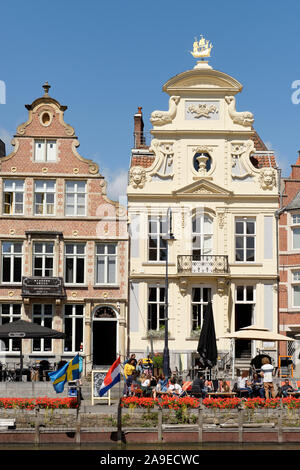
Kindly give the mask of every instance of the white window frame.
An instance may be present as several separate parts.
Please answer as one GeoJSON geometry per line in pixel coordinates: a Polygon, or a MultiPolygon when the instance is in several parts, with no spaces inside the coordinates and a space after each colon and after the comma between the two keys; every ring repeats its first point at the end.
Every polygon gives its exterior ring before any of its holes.
{"type": "MultiPolygon", "coordinates": [[[[10,303],[12,304],[5,303],[1,303],[0,306],[0,324],[3,324],[3,318],[8,318],[10,322],[6,322],[9,323],[21,319],[22,311],[22,305],[18,303],[10,303]],[[3,305],[9,306],[9,313],[7,314],[3,313],[3,305]],[[16,306],[20,307],[20,312],[18,313],[14,313],[14,306],[16,306]]],[[[0,337],[0,352],[5,353],[10,353],[20,351],[20,349],[21,348],[13,346],[16,344],[16,340],[12,339],[8,339],[8,349],[3,348],[3,346],[4,340],[3,343],[0,337]]]]}
{"type": "Polygon", "coordinates": [[[25,180],[21,179],[4,179],[3,182],[3,215],[24,215],[24,194],[25,180]],[[16,206],[20,206],[22,203],[22,212],[16,212],[16,206]],[[22,195],[22,201],[16,201],[16,196],[20,194],[22,195]],[[16,187],[19,182],[23,183],[22,190],[16,187]],[[6,202],[6,195],[9,195],[10,199],[10,203],[6,202]],[[12,185],[11,190],[10,188],[6,188],[6,184],[8,184],[11,183],[12,185]],[[7,207],[9,208],[9,212],[6,212],[5,209],[7,207]]]}
{"type": "Polygon", "coordinates": [[[198,326],[202,327],[203,323],[203,314],[204,306],[208,305],[209,301],[209,299],[212,299],[212,287],[208,285],[204,285],[198,286],[194,285],[192,286],[191,297],[191,331],[196,331],[198,326]],[[199,305],[201,310],[200,317],[200,326],[197,319],[196,323],[196,327],[194,327],[193,309],[193,305],[199,305]],[[196,289],[200,289],[200,300],[199,302],[193,301],[193,291],[196,289]],[[203,298],[203,289],[209,289],[210,291],[210,295],[208,292],[208,301],[204,301],[203,298]]]}
{"type": "Polygon", "coordinates": [[[14,242],[3,240],[1,243],[1,282],[4,284],[18,284],[22,283],[23,263],[23,243],[15,241],[14,242]],[[14,281],[15,265],[15,261],[16,257],[21,259],[21,279],[18,281],[14,281]],[[10,258],[10,280],[8,281],[3,279],[4,277],[4,258],[10,258]],[[3,248],[5,243],[10,244],[10,252],[3,252],[3,248]],[[15,251],[15,245],[21,246],[21,251],[15,251]]]}
{"type": "Polygon", "coordinates": [[[55,274],[55,251],[54,242],[52,241],[41,241],[35,240],[33,243],[33,276],[36,277],[53,277],[55,274]],[[46,270],[50,270],[50,268],[46,267],[46,260],[47,258],[52,259],[52,275],[50,276],[46,276],[46,270]],[[42,258],[42,267],[40,268],[35,268],[35,258],[38,258],[36,257],[42,258]],[[35,248],[37,244],[41,244],[42,246],[42,252],[40,253],[35,251],[35,248]],[[42,271],[42,276],[39,276],[35,274],[35,269],[41,269],[42,271]],[[51,254],[51,252],[47,252],[46,247],[48,245],[52,245],[53,249],[51,254]]]}
{"type": "MultiPolygon", "coordinates": [[[[55,308],[54,310],[54,305],[50,303],[33,303],[32,306],[32,322],[35,323],[34,320],[36,318],[40,318],[41,320],[40,325],[42,326],[46,326],[44,321],[50,318],[51,318],[51,324],[47,323],[49,328],[53,328],[53,319],[55,308]],[[37,315],[37,314],[34,313],[35,308],[35,305],[39,305],[41,308],[41,313],[37,315]],[[46,313],[45,310],[45,306],[51,306],[51,314],[46,313]]],[[[53,350],[53,341],[54,340],[50,339],[51,343],[51,349],[45,349],[45,340],[49,339],[48,337],[47,339],[41,338],[37,338],[34,340],[32,340],[32,353],[38,353],[36,354],[45,353],[50,354],[53,350]],[[35,340],[40,342],[40,349],[33,349],[33,345],[35,340]]]]}
{"type": "Polygon", "coordinates": [[[299,235],[299,241],[300,239],[300,214],[291,214],[290,220],[291,222],[291,233],[292,241],[291,239],[292,250],[299,251],[300,251],[300,242],[299,243],[299,247],[295,247],[295,234],[297,229],[299,232],[298,237],[299,235]]]}
{"type": "Polygon", "coordinates": [[[56,181],[52,180],[34,180],[34,215],[39,216],[50,216],[50,217],[55,215],[56,192],[56,181]],[[53,195],[53,202],[47,202],[47,195],[53,195]],[[43,198],[42,202],[37,202],[37,195],[42,194],[43,198]],[[40,189],[36,186],[38,182],[43,182],[43,187],[40,189]],[[42,212],[37,212],[37,206],[42,206],[42,212]],[[54,187],[47,187],[48,183],[54,183],[54,187]],[[49,207],[53,210],[48,211],[49,207]]]}
{"type": "Polygon", "coordinates": [[[166,225],[166,231],[167,229],[167,220],[165,216],[157,215],[159,216],[149,216],[147,221],[148,225],[148,239],[147,256],[148,262],[152,263],[161,262],[165,262],[167,258],[161,258],[161,248],[166,255],[166,247],[167,241],[164,237],[168,233],[160,230],[162,223],[162,229],[164,224],[166,225]],[[150,246],[151,235],[156,236],[156,248],[150,246]],[[150,250],[152,251],[156,250],[156,259],[150,259],[150,250]],[[152,226],[152,223],[156,224],[156,232],[150,232],[150,222],[152,226]]]}
{"type": "Polygon", "coordinates": [[[85,314],[84,305],[82,304],[65,304],[64,307],[64,332],[66,332],[65,329],[65,320],[70,318],[71,322],[71,331],[72,329],[71,337],[72,345],[71,350],[66,350],[65,345],[65,340],[64,343],[64,351],[68,353],[72,352],[73,353],[78,352],[80,351],[76,349],[76,332],[77,328],[79,328],[76,321],[78,319],[82,319],[82,344],[84,341],[84,318],[85,314]],[[66,315],[65,310],[66,312],[66,307],[71,307],[72,311],[71,315],[66,315]],[[82,307],[82,314],[76,314],[76,311],[77,307],[82,307]]]}
{"type": "Polygon", "coordinates": [[[86,208],[87,192],[87,182],[82,180],[67,180],[65,183],[65,216],[71,217],[78,216],[85,216],[86,214],[87,206],[86,208]],[[67,203],[68,195],[74,197],[74,204],[72,205],[67,203]],[[84,206],[83,205],[78,203],[79,195],[84,195],[84,206]],[[78,183],[84,183],[84,191],[78,191],[78,183]],[[74,191],[68,190],[68,184],[71,184],[70,183],[74,184],[74,191]],[[74,213],[68,213],[68,207],[73,207],[74,213]],[[83,213],[79,213],[79,207],[84,207],[83,213]]]}
{"type": "Polygon", "coordinates": [[[45,162],[49,163],[56,162],[57,160],[57,140],[53,139],[35,139],[34,144],[34,161],[38,163],[41,162],[45,162]],[[42,147],[41,153],[42,157],[42,158],[38,159],[37,156],[37,147],[38,143],[40,145],[41,143],[42,147]],[[53,144],[51,145],[55,144],[55,149],[53,153],[54,157],[54,159],[49,157],[52,155],[52,152],[49,152],[49,145],[53,144]]]}
{"type": "Polygon", "coordinates": [[[117,261],[118,261],[118,243],[97,243],[95,247],[95,254],[96,258],[95,267],[95,285],[117,285],[118,281],[117,261]],[[109,263],[110,259],[113,259],[115,263],[115,277],[114,282],[108,282],[109,263]],[[104,281],[100,282],[98,279],[98,262],[100,259],[104,259],[104,281]],[[100,245],[104,247],[104,253],[97,253],[97,249],[100,245]],[[111,245],[115,247],[115,253],[108,253],[108,249],[111,245]]]}
{"type": "Polygon", "coordinates": [[[163,314],[165,318],[165,296],[166,292],[164,292],[164,296],[163,300],[160,300],[160,290],[162,289],[166,290],[164,285],[148,285],[147,298],[147,331],[149,331],[149,305],[155,305],[157,306],[156,311],[157,318],[156,319],[157,326],[156,331],[159,331],[161,326],[165,325],[165,319],[164,321],[160,321],[160,308],[158,307],[162,306],[163,308],[163,314]],[[150,293],[150,289],[156,289],[156,301],[150,301],[149,299],[150,293]]]}
{"type": "Polygon", "coordinates": [[[201,251],[201,256],[209,256],[213,254],[213,218],[207,214],[203,213],[200,213],[196,211],[196,212],[192,219],[192,250],[193,260],[198,258],[196,255],[194,259],[194,251],[197,250],[201,251]],[[196,219],[200,220],[199,227],[199,232],[193,231],[193,224],[196,219]],[[209,219],[210,232],[206,232],[204,228],[205,224],[205,219],[209,219]],[[205,241],[210,239],[210,246],[211,244],[210,250],[205,252],[205,241]],[[198,237],[200,241],[200,246],[194,245],[194,240],[193,242],[194,237],[198,237]]]}
{"type": "Polygon", "coordinates": [[[235,235],[234,240],[235,238],[234,244],[235,242],[234,251],[235,263],[255,263],[256,261],[256,218],[252,217],[236,217],[234,223],[234,231],[235,235]],[[254,223],[254,234],[247,234],[247,222],[251,222],[254,223]],[[236,226],[237,222],[243,223],[243,233],[236,233],[236,226]],[[247,260],[247,249],[254,251],[254,260],[247,260]],[[247,238],[253,238],[254,242],[254,248],[247,248],[247,238]],[[243,248],[237,248],[236,242],[237,238],[243,238],[243,248]],[[237,250],[243,250],[243,260],[237,260],[236,258],[237,250]]]}
{"type": "Polygon", "coordinates": [[[292,307],[295,308],[300,308],[300,302],[299,300],[299,305],[296,305],[295,302],[295,288],[299,290],[300,293],[300,269],[297,270],[293,270],[291,273],[292,277],[291,287],[292,299],[292,307]]]}
{"type": "Polygon", "coordinates": [[[85,284],[86,276],[86,245],[87,244],[78,242],[79,243],[70,242],[66,242],[65,244],[64,253],[64,257],[65,265],[64,274],[65,284],[68,285],[83,285],[85,284]],[[76,279],[77,265],[77,261],[79,258],[84,260],[84,265],[83,282],[77,282],[76,279]],[[67,267],[67,258],[69,258],[73,259],[73,278],[71,282],[67,282],[67,271],[66,273],[67,267]],[[83,246],[84,248],[84,252],[82,253],[77,253],[77,250],[79,246],[83,246]],[[73,246],[73,253],[67,253],[67,246],[73,246]]]}

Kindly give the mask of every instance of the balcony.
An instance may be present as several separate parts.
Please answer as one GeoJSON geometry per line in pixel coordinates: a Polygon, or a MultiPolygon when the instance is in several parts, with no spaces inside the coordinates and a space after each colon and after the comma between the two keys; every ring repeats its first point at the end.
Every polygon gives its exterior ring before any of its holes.
{"type": "Polygon", "coordinates": [[[187,275],[194,274],[206,274],[223,275],[229,273],[228,256],[224,255],[202,255],[196,258],[191,255],[179,255],[177,258],[178,273],[187,275]]]}
{"type": "Polygon", "coordinates": [[[35,297],[45,297],[60,298],[65,297],[65,293],[63,279],[59,277],[34,277],[22,277],[22,297],[28,297],[26,298],[35,297]]]}

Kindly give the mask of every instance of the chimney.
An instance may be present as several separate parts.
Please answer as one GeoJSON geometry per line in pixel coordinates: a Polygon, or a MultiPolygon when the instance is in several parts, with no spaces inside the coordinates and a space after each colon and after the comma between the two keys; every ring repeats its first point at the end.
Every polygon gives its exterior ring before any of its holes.
{"type": "Polygon", "coordinates": [[[142,107],[138,107],[138,111],[134,116],[134,147],[135,149],[144,148],[146,147],[146,144],[143,129],[144,131],[144,124],[142,114],[142,107]]]}
{"type": "Polygon", "coordinates": [[[0,158],[3,157],[7,156],[6,155],[5,143],[0,139],[0,158]]]}

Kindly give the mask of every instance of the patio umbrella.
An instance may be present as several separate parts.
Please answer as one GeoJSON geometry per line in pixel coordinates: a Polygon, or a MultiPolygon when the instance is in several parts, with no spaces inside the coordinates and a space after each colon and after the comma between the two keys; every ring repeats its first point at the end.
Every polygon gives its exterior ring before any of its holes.
{"type": "MultiPolygon", "coordinates": [[[[232,333],[225,334],[219,338],[228,338],[233,340],[238,339],[259,340],[268,342],[281,341],[295,341],[294,339],[277,333],[274,333],[267,329],[256,325],[250,325],[232,333]]],[[[232,372],[234,375],[234,354],[232,360],[232,372]]]]}
{"type": "MultiPolygon", "coordinates": [[[[21,339],[32,338],[54,338],[60,339],[65,338],[65,334],[56,330],[50,328],[44,327],[36,323],[31,322],[22,320],[18,320],[16,321],[7,323],[0,325],[0,338],[10,338],[8,339],[17,338],[21,339]]],[[[22,341],[20,341],[20,377],[22,377],[23,365],[22,345],[22,341]]]]}
{"type": "Polygon", "coordinates": [[[207,367],[211,369],[217,362],[217,350],[215,330],[213,314],[212,306],[212,302],[210,301],[207,306],[202,327],[201,332],[199,339],[197,350],[200,356],[199,360],[201,365],[205,368],[207,367]]]}
{"type": "Polygon", "coordinates": [[[274,333],[269,330],[265,328],[254,325],[250,325],[232,333],[225,334],[219,338],[243,339],[256,340],[260,340],[269,342],[278,341],[295,341],[294,339],[277,333],[274,333]]]}

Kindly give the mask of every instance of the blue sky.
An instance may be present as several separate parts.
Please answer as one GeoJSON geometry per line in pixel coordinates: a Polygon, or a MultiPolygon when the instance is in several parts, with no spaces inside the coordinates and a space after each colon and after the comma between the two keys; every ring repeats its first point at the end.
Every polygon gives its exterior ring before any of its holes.
{"type": "Polygon", "coordinates": [[[133,144],[133,116],[138,106],[142,106],[146,130],[150,130],[149,116],[154,109],[168,109],[168,97],[162,90],[162,86],[169,78],[194,66],[195,61],[189,52],[192,48],[194,37],[202,34],[214,44],[210,64],[215,68],[231,75],[244,85],[243,91],[237,98],[237,110],[250,110],[255,116],[255,127],[261,137],[275,152],[284,176],[288,176],[291,164],[295,163],[300,147],[300,104],[292,104],[292,83],[300,78],[299,58],[300,54],[299,28],[300,4],[296,0],[283,2],[235,0],[205,2],[186,0],[125,0],[103,1],[53,0],[47,4],[36,0],[12,1],[1,4],[1,22],[0,35],[1,45],[0,79],[6,84],[6,104],[0,104],[0,137],[8,143],[15,132],[17,125],[26,120],[27,112],[24,106],[43,94],[42,85],[46,80],[51,84],[50,94],[68,107],[64,119],[74,127],[80,142],[79,152],[85,157],[94,159],[100,166],[100,171],[108,178],[111,197],[116,198],[119,193],[124,193],[131,148],[133,144]]]}

